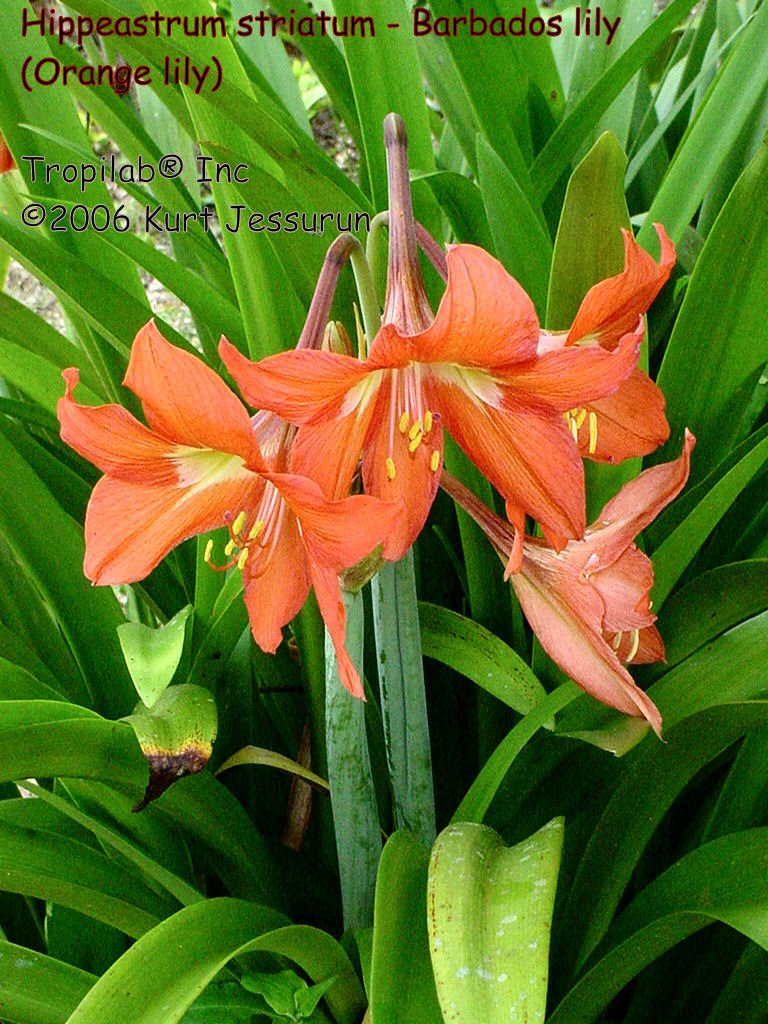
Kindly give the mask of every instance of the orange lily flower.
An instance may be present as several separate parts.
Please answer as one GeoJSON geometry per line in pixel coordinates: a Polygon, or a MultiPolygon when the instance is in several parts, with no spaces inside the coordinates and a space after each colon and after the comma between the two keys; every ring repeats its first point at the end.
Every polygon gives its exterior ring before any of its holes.
{"type": "MultiPolygon", "coordinates": [[[[180,541],[226,524],[231,536],[225,552],[242,572],[245,598],[253,637],[262,649],[273,654],[282,640],[282,628],[299,612],[312,586],[336,649],[342,683],[356,696],[363,697],[361,681],[344,647],[345,625],[338,573],[361,560],[383,541],[401,513],[400,506],[359,495],[335,503],[325,498],[316,482],[286,470],[294,429],[270,413],[251,418],[244,405],[201,360],[167,343],[151,321],[136,336],[124,383],[140,397],[149,429],[119,405],[84,407],[72,398],[79,371],[65,370],[66,393],[57,406],[62,438],[105,473],[90,496],[85,523],[85,574],[93,583],[112,584],[142,580],[180,541]]],[[[205,555],[210,564],[212,540],[205,555]]]]}
{"type": "MultiPolygon", "coordinates": [[[[557,351],[569,346],[598,346],[608,351],[615,350],[626,332],[633,329],[653,302],[668,279],[675,261],[675,248],[660,224],[654,224],[662,247],[659,264],[638,245],[629,231],[622,231],[625,250],[625,265],[622,273],[595,284],[586,295],[568,332],[541,332],[537,351],[541,354],[557,351]]],[[[649,454],[669,438],[669,427],[664,413],[665,403],[663,394],[646,373],[636,367],[628,379],[611,395],[573,407],[566,412],[566,421],[576,441],[581,456],[602,462],[615,463],[630,457],[649,454]]]]}
{"type": "MultiPolygon", "coordinates": [[[[551,544],[560,549],[568,538],[581,536],[585,526],[583,468],[563,413],[612,393],[632,374],[638,359],[643,324],[638,314],[612,351],[570,345],[538,356],[539,325],[531,299],[496,260],[477,246],[458,245],[447,254],[448,280],[436,317],[429,308],[419,267],[408,177],[405,133],[400,119],[390,114],[385,123],[390,189],[389,271],[383,321],[365,361],[327,352],[291,351],[252,364],[223,339],[219,352],[248,402],[275,412],[301,427],[294,448],[293,467],[317,479],[328,496],[346,495],[362,450],[362,474],[365,491],[380,498],[404,497],[407,514],[385,543],[384,557],[395,561],[403,556],[422,529],[438,487],[443,455],[444,426],[506,499],[508,516],[522,534],[526,513],[538,520],[551,544]]],[[[522,552],[518,544],[509,567],[517,568],[522,552]]]]}
{"type": "MultiPolygon", "coordinates": [[[[661,716],[653,701],[637,687],[624,665],[664,660],[664,646],[650,608],[649,594],[653,581],[652,561],[634,545],[634,539],[676,495],[687,481],[695,437],[686,430],[682,453],[677,460],[648,469],[624,486],[604,508],[597,521],[588,528],[582,540],[570,541],[559,554],[537,538],[525,537],[521,572],[510,579],[529,623],[548,654],[580,687],[603,703],[629,714],[644,717],[660,736],[661,716]]],[[[441,484],[481,525],[505,562],[515,542],[511,527],[445,472],[441,484]]]]}

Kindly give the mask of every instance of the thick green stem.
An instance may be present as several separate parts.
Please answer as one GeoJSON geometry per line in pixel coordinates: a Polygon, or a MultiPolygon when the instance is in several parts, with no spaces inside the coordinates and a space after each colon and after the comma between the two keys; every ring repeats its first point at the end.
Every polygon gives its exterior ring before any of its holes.
{"type": "MultiPolygon", "coordinates": [[[[325,653],[326,669],[326,720],[327,767],[336,836],[345,929],[372,926],[376,876],[381,850],[381,836],[366,734],[364,703],[350,694],[341,684],[335,652],[330,637],[326,631],[325,653]]],[[[346,612],[346,647],[362,678],[364,617],[362,593],[344,593],[346,612]]]]}
{"type": "Polygon", "coordinates": [[[400,562],[385,564],[371,583],[378,669],[385,740],[392,792],[396,828],[412,831],[430,850],[436,835],[433,778],[417,600],[412,550],[400,562]]]}

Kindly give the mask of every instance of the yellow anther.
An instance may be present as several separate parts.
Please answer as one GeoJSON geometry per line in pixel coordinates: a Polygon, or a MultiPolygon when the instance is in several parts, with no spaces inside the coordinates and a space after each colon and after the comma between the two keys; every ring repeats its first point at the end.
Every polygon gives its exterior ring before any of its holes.
{"type": "Polygon", "coordinates": [[[396,469],[394,461],[391,457],[388,457],[385,462],[387,475],[390,480],[394,480],[396,476],[396,469]]]}
{"type": "Polygon", "coordinates": [[[418,435],[411,440],[408,446],[410,453],[414,453],[420,444],[423,438],[423,434],[419,433],[418,435]]]}
{"type": "Polygon", "coordinates": [[[408,433],[408,437],[412,442],[422,431],[422,426],[421,422],[417,420],[412,425],[408,433]]]}
{"type": "Polygon", "coordinates": [[[407,412],[403,412],[400,418],[398,426],[399,431],[404,434],[408,427],[409,421],[409,417],[407,412]]]}
{"type": "Polygon", "coordinates": [[[620,631],[616,633],[611,645],[614,651],[616,651],[619,649],[623,635],[624,634],[620,631]]]}
{"type": "Polygon", "coordinates": [[[631,663],[637,652],[639,647],[639,630],[636,628],[632,630],[633,639],[631,648],[626,658],[626,662],[627,664],[631,663]]]}
{"type": "Polygon", "coordinates": [[[243,509],[238,515],[234,521],[232,525],[232,530],[235,535],[239,534],[242,530],[246,520],[246,513],[243,509]]]}
{"type": "Polygon", "coordinates": [[[241,552],[238,558],[237,563],[237,569],[243,570],[250,553],[249,549],[246,546],[241,552]]]}
{"type": "Polygon", "coordinates": [[[564,419],[566,423],[569,427],[570,429],[570,424],[571,414],[568,410],[562,414],[564,419]]]}
{"type": "Polygon", "coordinates": [[[593,411],[589,411],[589,454],[594,454],[596,450],[597,444],[598,431],[597,416],[593,411]]]}
{"type": "Polygon", "coordinates": [[[225,547],[225,555],[230,558],[235,548],[235,543],[234,539],[230,539],[225,547]]]}
{"type": "Polygon", "coordinates": [[[587,416],[587,412],[585,408],[581,408],[576,416],[576,424],[577,430],[580,430],[587,416]]]}
{"type": "Polygon", "coordinates": [[[254,524],[249,532],[248,537],[248,541],[254,540],[259,534],[264,527],[265,523],[261,520],[257,520],[254,524]]]}
{"type": "Polygon", "coordinates": [[[213,547],[213,539],[209,538],[206,545],[204,556],[204,561],[208,564],[210,563],[213,547]]]}
{"type": "Polygon", "coordinates": [[[436,472],[438,469],[440,461],[440,454],[439,450],[435,449],[431,456],[430,463],[430,467],[432,472],[436,472]]]}
{"type": "Polygon", "coordinates": [[[570,429],[574,442],[578,444],[578,429],[577,422],[574,418],[570,417],[568,421],[570,429]]]}
{"type": "Polygon", "coordinates": [[[433,415],[431,411],[427,410],[425,414],[424,421],[424,433],[427,434],[431,431],[433,424],[433,415]]]}

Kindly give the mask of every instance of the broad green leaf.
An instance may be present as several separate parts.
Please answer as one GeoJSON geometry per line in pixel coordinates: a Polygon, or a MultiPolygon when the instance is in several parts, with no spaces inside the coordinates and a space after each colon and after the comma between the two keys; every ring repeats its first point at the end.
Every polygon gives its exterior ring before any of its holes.
{"type": "MultiPolygon", "coordinates": [[[[338,18],[367,16],[380,28],[375,41],[361,33],[349,34],[343,38],[343,47],[361,129],[372,202],[375,209],[384,209],[388,206],[385,150],[382,141],[382,124],[387,114],[394,111],[403,118],[409,141],[409,163],[413,169],[426,172],[434,170],[434,159],[421,75],[414,36],[408,29],[409,11],[404,0],[370,0],[363,9],[351,0],[335,0],[333,7],[338,18]],[[400,30],[384,27],[390,22],[400,24],[400,30]]],[[[431,216],[424,225],[431,230],[431,216]]]]}
{"type": "MultiPolygon", "coordinates": [[[[672,435],[670,445],[677,449],[686,425],[697,436],[697,447],[692,465],[692,479],[701,479],[708,468],[720,460],[753,425],[745,420],[755,386],[768,360],[768,331],[762,305],[768,266],[768,142],[764,144],[737,183],[711,231],[694,270],[659,373],[658,382],[665,394],[672,435]]],[[[768,15],[765,6],[758,15],[768,15]]]]}
{"type": "Polygon", "coordinates": [[[523,842],[507,848],[498,834],[483,825],[461,822],[451,825],[439,836],[430,860],[428,889],[428,926],[435,982],[444,1017],[460,1024],[505,1024],[514,1019],[544,1022],[547,994],[549,939],[564,831],[562,818],[554,819],[523,842]]]}
{"type": "MultiPolygon", "coordinates": [[[[460,150],[472,171],[476,174],[476,138],[479,128],[463,83],[458,73],[450,51],[444,38],[431,34],[419,37],[417,52],[426,81],[437,99],[441,110],[460,150]]],[[[441,141],[441,150],[446,141],[445,129],[441,141]]],[[[438,166],[448,166],[438,158],[438,166]]]]}
{"type": "Polygon", "coordinates": [[[262,951],[286,957],[298,965],[316,983],[332,976],[338,979],[324,997],[340,1024],[353,1024],[363,1009],[361,989],[348,959],[339,945],[326,933],[304,926],[286,926],[285,919],[273,910],[242,901],[218,898],[211,899],[182,911],[165,921],[133,946],[93,988],[71,1016],[68,1024],[176,1024],[203,989],[232,958],[248,952],[262,951]],[[176,952],[172,958],[166,954],[171,947],[176,952]],[[136,991],[141,991],[141,999],[136,999],[136,991]]]}
{"type": "Polygon", "coordinates": [[[580,148],[586,136],[636,73],[692,8],[691,0],[673,0],[664,10],[599,79],[579,104],[559,125],[537,157],[530,173],[535,186],[534,196],[541,202],[545,199],[580,148]]]}
{"type": "MultiPolygon", "coordinates": [[[[0,885],[3,890],[53,901],[80,911],[118,929],[135,938],[152,928],[161,919],[174,911],[179,906],[173,898],[160,896],[144,883],[138,874],[121,863],[77,841],[20,825],[0,821],[0,885]]],[[[18,800],[19,808],[26,811],[26,801],[18,800]]]]}
{"type": "MultiPolygon", "coordinates": [[[[673,241],[677,241],[692,218],[724,160],[768,82],[768,53],[764,45],[768,24],[768,7],[762,5],[723,66],[676,152],[660,189],[648,213],[639,237],[641,244],[651,244],[653,222],[662,222],[673,241]]],[[[661,21],[663,15],[656,20],[655,25],[661,21]]]]}
{"type": "Polygon", "coordinates": [[[768,840],[768,829],[760,828],[725,836],[693,851],[672,866],[646,888],[628,907],[608,934],[592,966],[571,989],[548,1019],[548,1024],[586,1024],[597,1019],[601,1012],[629,981],[664,952],[694,932],[717,920],[725,922],[768,950],[768,878],[765,871],[765,845],[768,840]]]}
{"type": "Polygon", "coordinates": [[[727,629],[768,608],[768,559],[756,559],[718,567],[697,577],[670,597],[665,603],[658,624],[665,642],[666,671],[678,664],[695,651],[727,629]]]}
{"type": "Polygon", "coordinates": [[[579,697],[580,691],[574,682],[568,682],[560,686],[546,697],[515,726],[489,757],[452,817],[452,823],[468,821],[481,823],[500,786],[518,755],[541,728],[548,726],[556,713],[579,697]]]}
{"type": "Polygon", "coordinates": [[[427,879],[429,855],[419,841],[408,832],[398,831],[391,836],[383,850],[377,875],[370,991],[370,1024],[410,1024],[413,1020],[423,1024],[442,1024],[443,1020],[437,1000],[430,956],[427,928],[427,879]]]}
{"type": "MultiPolygon", "coordinates": [[[[594,11],[589,28],[595,34],[599,28],[601,35],[593,35],[593,42],[585,39],[577,49],[575,62],[569,85],[566,113],[570,112],[600,78],[606,70],[650,24],[653,16],[653,5],[646,0],[604,0],[600,7],[600,12],[594,11]],[[607,45],[607,30],[604,18],[616,29],[611,42],[607,45]]],[[[626,87],[601,118],[597,131],[610,131],[618,140],[621,146],[626,147],[629,139],[633,106],[637,91],[637,79],[626,87]]],[[[580,16],[582,32],[587,11],[582,8],[580,16]]],[[[584,139],[584,145],[591,141],[588,137],[584,139]]]]}
{"type": "Polygon", "coordinates": [[[71,1013],[96,981],[95,976],[38,952],[0,939],[0,1013],[3,1019],[16,1024],[65,1024],[71,1013]]]}
{"type": "Polygon", "coordinates": [[[494,254],[495,249],[483,201],[483,196],[477,186],[469,179],[453,171],[441,171],[420,176],[419,180],[426,182],[432,190],[450,224],[457,242],[477,244],[494,254]]]}
{"type": "Polygon", "coordinates": [[[435,659],[466,676],[478,685],[520,713],[525,714],[541,703],[546,696],[546,691],[523,659],[510,647],[480,624],[451,610],[421,601],[419,608],[421,625],[421,641],[424,655],[435,659]]]}
{"type": "Polygon", "coordinates": [[[621,229],[629,229],[630,221],[623,186],[626,157],[616,137],[606,132],[597,141],[571,175],[555,242],[549,286],[546,320],[547,329],[557,331],[568,330],[586,294],[594,284],[621,271],[624,264],[624,250],[621,229]]]}
{"type": "Polygon", "coordinates": [[[215,700],[209,690],[188,683],[165,689],[149,709],[142,702],[126,720],[134,731],[150,767],[150,779],[143,799],[135,808],[140,811],[151,801],[156,799],[174,782],[180,777],[201,772],[209,760],[218,727],[218,720],[215,700]]]}
{"type": "Polygon", "coordinates": [[[371,591],[379,684],[389,778],[392,794],[395,827],[413,832],[428,849],[436,837],[434,791],[417,597],[414,573],[413,552],[409,551],[398,563],[385,563],[371,582],[371,591]]]}
{"type": "MultiPolygon", "coordinates": [[[[519,170],[524,173],[533,155],[528,110],[528,72],[515,40],[486,34],[482,39],[482,60],[478,60],[478,40],[470,36],[466,25],[454,34],[446,36],[445,42],[465,89],[480,131],[513,174],[519,170]]],[[[438,18],[468,17],[467,7],[459,0],[435,0],[430,7],[433,21],[438,18]]],[[[501,12],[495,0],[484,0],[473,5],[474,17],[485,19],[487,23],[501,12]]],[[[536,15],[535,5],[528,5],[528,17],[536,15]]],[[[524,179],[517,179],[527,194],[528,190],[524,179]]],[[[526,38],[526,45],[535,43],[533,39],[526,38]]]]}
{"type": "Polygon", "coordinates": [[[608,928],[624,891],[643,851],[674,801],[695,775],[745,733],[768,723],[768,702],[746,702],[742,704],[725,704],[704,710],[665,730],[665,744],[650,739],[625,759],[626,772],[603,812],[580,862],[558,925],[564,947],[562,969],[574,972],[581,968],[608,928]],[[637,814],[634,795],[642,792],[643,814],[637,814]]]}
{"type": "Polygon", "coordinates": [[[261,1012],[276,1016],[276,1019],[283,1019],[297,1022],[312,1016],[325,991],[333,985],[335,979],[331,978],[311,987],[294,971],[286,970],[277,972],[267,973],[246,972],[241,979],[241,984],[247,991],[260,996],[261,1012]]]}
{"type": "MultiPolygon", "coordinates": [[[[364,704],[342,686],[332,641],[326,631],[325,653],[326,679],[325,721],[327,761],[340,877],[345,929],[364,927],[372,922],[376,874],[381,848],[378,814],[366,733],[364,704]]],[[[343,592],[346,615],[346,647],[362,678],[364,630],[363,593],[343,592]]]]}
{"type": "Polygon", "coordinates": [[[171,682],[181,659],[184,646],[187,622],[193,607],[187,606],[164,625],[154,628],[135,622],[126,622],[119,625],[117,630],[125,661],[138,695],[147,708],[152,708],[171,682]]]}
{"type": "Polygon", "coordinates": [[[98,708],[106,713],[124,713],[130,705],[131,688],[117,641],[115,627],[123,618],[120,607],[111,590],[91,587],[81,570],[84,548],[82,534],[0,432],[0,463],[4,467],[0,479],[0,522],[4,539],[44,596],[76,658],[84,681],[98,708]]]}
{"type": "Polygon", "coordinates": [[[223,1020],[228,1024],[253,1024],[254,1014],[263,1009],[263,1004],[243,988],[238,982],[230,981],[212,982],[187,1011],[182,1018],[182,1024],[220,1024],[223,1020]]]}
{"type": "Polygon", "coordinates": [[[662,604],[703,543],[731,505],[768,459],[768,437],[764,437],[731,468],[710,487],[706,487],[706,480],[697,491],[698,502],[682,522],[673,530],[653,553],[655,579],[652,594],[657,607],[662,604]]]}
{"type": "Polygon", "coordinates": [[[495,152],[482,137],[478,135],[477,146],[478,177],[496,254],[507,270],[523,287],[530,296],[541,319],[544,314],[552,253],[552,244],[545,227],[518,183],[495,152]]]}
{"type": "Polygon", "coordinates": [[[248,764],[270,766],[289,773],[323,790],[330,790],[329,784],[318,775],[302,765],[279,753],[254,746],[247,746],[238,751],[226,760],[216,771],[216,776],[235,767],[248,764]]]}

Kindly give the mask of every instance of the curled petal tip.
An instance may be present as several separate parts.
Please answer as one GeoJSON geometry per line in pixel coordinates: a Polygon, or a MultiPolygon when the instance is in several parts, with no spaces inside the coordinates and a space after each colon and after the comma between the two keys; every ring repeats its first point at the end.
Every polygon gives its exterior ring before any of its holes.
{"type": "Polygon", "coordinates": [[[66,388],[66,397],[71,398],[75,387],[76,387],[79,382],[79,370],[73,366],[62,371],[62,376],[65,382],[66,388]]]}

